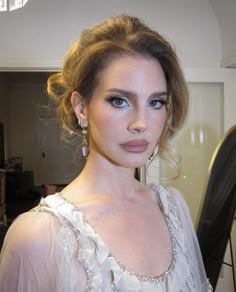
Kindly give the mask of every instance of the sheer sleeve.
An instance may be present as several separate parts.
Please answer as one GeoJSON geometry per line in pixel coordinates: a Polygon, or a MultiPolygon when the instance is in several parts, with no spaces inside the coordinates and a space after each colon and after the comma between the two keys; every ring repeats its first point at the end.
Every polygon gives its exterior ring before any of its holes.
{"type": "Polygon", "coordinates": [[[188,207],[180,192],[173,188],[169,188],[169,190],[173,196],[177,205],[178,212],[180,219],[181,222],[186,233],[186,241],[188,245],[188,248],[192,262],[192,266],[197,283],[197,287],[199,288],[199,291],[213,291],[211,286],[206,276],[205,270],[200,249],[198,241],[192,220],[188,207]]]}
{"type": "Polygon", "coordinates": [[[11,226],[5,238],[0,257],[0,292],[38,292],[67,291],[65,292],[84,291],[86,280],[85,273],[78,261],[76,256],[78,252],[78,243],[71,229],[57,221],[53,215],[43,212],[29,212],[19,216],[11,226]]]}

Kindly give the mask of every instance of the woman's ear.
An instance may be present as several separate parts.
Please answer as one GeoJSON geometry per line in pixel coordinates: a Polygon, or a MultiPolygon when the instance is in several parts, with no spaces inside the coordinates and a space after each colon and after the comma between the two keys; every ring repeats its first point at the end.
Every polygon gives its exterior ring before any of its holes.
{"type": "Polygon", "coordinates": [[[74,91],[71,96],[71,103],[74,111],[78,119],[78,120],[82,121],[84,127],[86,127],[88,126],[87,115],[87,108],[86,104],[82,99],[80,94],[76,91],[74,91]]]}

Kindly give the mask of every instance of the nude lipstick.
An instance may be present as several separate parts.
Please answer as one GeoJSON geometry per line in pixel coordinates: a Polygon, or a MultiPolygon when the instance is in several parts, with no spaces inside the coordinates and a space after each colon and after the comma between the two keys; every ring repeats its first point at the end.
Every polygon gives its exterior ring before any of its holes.
{"type": "Polygon", "coordinates": [[[141,153],[145,152],[148,146],[148,142],[144,139],[133,139],[135,140],[131,140],[125,143],[121,144],[121,146],[126,152],[135,153],[141,153]]]}

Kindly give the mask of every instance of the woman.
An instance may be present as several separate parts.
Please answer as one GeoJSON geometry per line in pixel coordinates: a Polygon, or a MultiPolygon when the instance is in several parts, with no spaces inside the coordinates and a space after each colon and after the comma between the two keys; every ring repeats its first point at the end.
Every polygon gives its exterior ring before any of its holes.
{"type": "Polygon", "coordinates": [[[79,42],[72,47],[66,58],[62,72],[51,76],[48,81],[48,92],[58,103],[58,113],[62,119],[64,131],[77,135],[82,129],[82,154],[88,157],[85,166],[79,176],[60,193],[48,196],[32,211],[21,215],[12,225],[6,237],[1,257],[0,272],[0,290],[9,292],[22,291],[149,291],[211,291],[204,269],[196,237],[187,207],[181,196],[176,190],[156,185],[149,186],[143,185],[134,178],[134,170],[144,165],[155,153],[164,158],[169,152],[168,141],[182,126],[187,113],[188,95],[185,81],[175,53],[169,43],[156,32],[147,27],[137,18],[123,15],[110,19],[82,33],[79,42]]]}

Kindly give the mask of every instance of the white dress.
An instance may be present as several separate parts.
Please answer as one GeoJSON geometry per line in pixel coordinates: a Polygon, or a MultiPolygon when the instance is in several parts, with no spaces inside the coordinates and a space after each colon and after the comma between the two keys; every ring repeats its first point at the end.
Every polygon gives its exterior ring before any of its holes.
{"type": "Polygon", "coordinates": [[[203,292],[212,291],[211,287],[205,273],[197,239],[188,209],[185,202],[179,193],[171,188],[165,188],[159,185],[152,186],[155,192],[157,201],[167,222],[172,242],[172,262],[168,271],[159,277],[148,277],[140,275],[125,266],[112,254],[103,239],[97,234],[79,209],[59,194],[51,195],[41,200],[40,205],[32,211],[20,215],[11,226],[5,239],[0,259],[0,292],[72,292],[85,291],[104,292],[113,291],[176,292],[203,292]]]}

